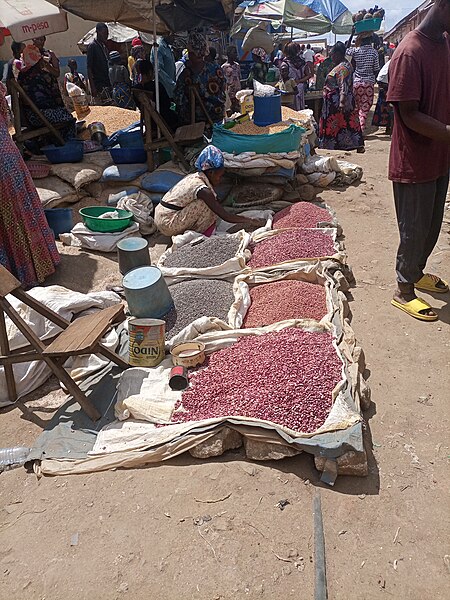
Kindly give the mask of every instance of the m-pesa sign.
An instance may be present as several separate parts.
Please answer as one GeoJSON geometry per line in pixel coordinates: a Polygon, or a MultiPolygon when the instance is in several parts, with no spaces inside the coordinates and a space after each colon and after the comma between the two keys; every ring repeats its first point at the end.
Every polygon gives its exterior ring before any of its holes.
{"type": "Polygon", "coordinates": [[[32,34],[33,36],[37,33],[44,33],[50,29],[50,25],[49,25],[48,21],[41,21],[33,23],[32,23],[25,25],[22,26],[22,30],[24,34],[32,34]]]}
{"type": "Polygon", "coordinates": [[[44,0],[0,0],[0,10],[1,20],[4,26],[8,28],[13,38],[16,42],[25,42],[33,38],[60,32],[67,31],[68,27],[67,18],[67,13],[61,10],[57,7],[44,0]]]}

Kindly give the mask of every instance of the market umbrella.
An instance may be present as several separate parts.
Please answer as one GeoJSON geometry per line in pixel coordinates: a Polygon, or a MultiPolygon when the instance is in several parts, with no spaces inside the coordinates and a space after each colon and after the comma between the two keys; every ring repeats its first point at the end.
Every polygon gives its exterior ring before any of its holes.
{"type": "Polygon", "coordinates": [[[243,16],[246,20],[258,20],[281,21],[283,25],[316,34],[323,34],[331,31],[337,34],[350,34],[353,26],[352,14],[340,0],[277,0],[273,1],[257,0],[250,0],[242,3],[238,6],[244,9],[243,16]]]}
{"type": "Polygon", "coordinates": [[[4,28],[8,29],[11,35],[16,42],[23,42],[33,38],[66,31],[68,29],[67,14],[45,0],[0,0],[0,12],[2,23],[4,28]]]}

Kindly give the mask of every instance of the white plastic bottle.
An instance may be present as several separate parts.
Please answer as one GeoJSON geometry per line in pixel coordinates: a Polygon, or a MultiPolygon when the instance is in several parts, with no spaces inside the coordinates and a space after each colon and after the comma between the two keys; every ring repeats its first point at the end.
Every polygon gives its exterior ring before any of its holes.
{"type": "Polygon", "coordinates": [[[0,472],[16,468],[24,465],[27,459],[30,452],[30,448],[24,447],[14,447],[10,448],[6,448],[0,449],[0,472]]]}

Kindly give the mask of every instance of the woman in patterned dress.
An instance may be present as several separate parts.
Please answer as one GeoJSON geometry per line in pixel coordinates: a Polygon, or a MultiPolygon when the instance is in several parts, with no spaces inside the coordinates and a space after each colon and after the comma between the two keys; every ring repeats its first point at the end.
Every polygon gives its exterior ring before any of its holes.
{"type": "Polygon", "coordinates": [[[0,82],[0,143],[1,151],[0,167],[2,175],[0,179],[0,264],[7,268],[22,284],[26,289],[42,283],[49,276],[55,272],[55,267],[59,262],[59,256],[52,231],[49,227],[33,181],[19,151],[9,135],[7,121],[8,109],[5,97],[6,89],[0,82]]]}
{"type": "Polygon", "coordinates": [[[188,175],[172,188],[163,198],[155,210],[155,223],[161,233],[167,236],[173,236],[181,234],[188,230],[195,231],[208,236],[212,235],[218,217],[229,223],[239,223],[259,226],[264,223],[229,213],[223,208],[217,198],[214,187],[219,184],[224,172],[224,160],[222,152],[214,146],[210,145],[205,148],[199,156],[196,163],[197,173],[188,175]]]}
{"type": "Polygon", "coordinates": [[[305,86],[309,80],[314,76],[312,63],[306,62],[301,53],[299,44],[295,42],[289,42],[285,48],[285,55],[286,57],[283,64],[287,64],[289,71],[289,78],[295,81],[297,85],[297,92],[294,98],[294,109],[298,111],[305,109],[305,86]]]}
{"type": "MultiPolygon", "coordinates": [[[[222,121],[225,115],[225,80],[222,70],[215,64],[207,63],[204,59],[208,52],[208,45],[205,36],[193,31],[189,36],[188,43],[189,58],[177,81],[174,93],[174,98],[180,122],[185,125],[191,123],[191,104],[190,87],[196,87],[203,102],[205,109],[213,123],[222,121]]],[[[196,102],[195,122],[205,121],[205,115],[198,102],[196,102]]]]}
{"type": "MultiPolygon", "coordinates": [[[[65,124],[64,127],[59,128],[59,132],[65,141],[75,137],[76,131],[75,125],[76,120],[73,116],[65,107],[59,87],[58,81],[54,74],[48,70],[54,68],[42,56],[38,48],[33,45],[27,45],[23,52],[23,65],[18,77],[19,84],[48,121],[53,124],[65,124]]],[[[31,108],[24,105],[23,111],[30,127],[37,129],[45,125],[31,108]]],[[[48,143],[54,143],[52,136],[41,136],[32,140],[37,143],[26,143],[33,152],[48,143]]]]}
{"type": "Polygon", "coordinates": [[[324,149],[339,150],[352,150],[356,149],[360,152],[364,152],[364,142],[359,119],[352,90],[353,68],[345,59],[345,45],[339,41],[332,49],[331,54],[334,66],[326,78],[323,91],[323,104],[322,113],[319,124],[319,147],[324,149]]]}

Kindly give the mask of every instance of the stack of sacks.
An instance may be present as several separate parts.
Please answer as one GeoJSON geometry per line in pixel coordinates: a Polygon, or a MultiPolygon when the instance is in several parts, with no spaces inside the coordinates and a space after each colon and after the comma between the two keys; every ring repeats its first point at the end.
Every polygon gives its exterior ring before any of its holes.
{"type": "Polygon", "coordinates": [[[348,185],[361,179],[363,172],[362,168],[356,165],[343,161],[339,161],[334,157],[329,156],[327,157],[315,155],[308,158],[300,168],[302,172],[307,178],[310,184],[317,187],[325,188],[332,184],[341,185],[348,185]]]}

